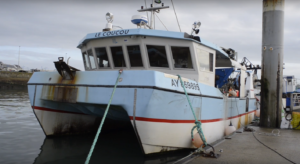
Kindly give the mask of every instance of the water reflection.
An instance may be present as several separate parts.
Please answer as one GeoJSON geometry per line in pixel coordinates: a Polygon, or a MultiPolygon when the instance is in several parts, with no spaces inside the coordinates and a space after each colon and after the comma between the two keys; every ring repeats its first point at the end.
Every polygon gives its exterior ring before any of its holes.
{"type": "MultiPolygon", "coordinates": [[[[129,163],[133,164],[135,163],[139,164],[172,163],[177,160],[188,154],[190,151],[187,150],[168,153],[163,155],[144,156],[136,139],[135,134],[126,129],[121,131],[116,132],[112,132],[101,134],[95,147],[90,163],[129,163]]],[[[88,136],[73,136],[55,137],[51,137],[45,138],[43,145],[41,147],[41,151],[37,158],[35,159],[34,164],[54,164],[77,163],[83,164],[87,156],[93,141],[94,136],[90,135],[88,136]]]]}
{"type": "Polygon", "coordinates": [[[31,164],[40,152],[39,148],[43,142],[45,136],[32,111],[29,101],[27,90],[5,90],[1,89],[0,92],[0,164],[31,164]]]}
{"type": "MultiPolygon", "coordinates": [[[[70,163],[74,164],[78,163],[83,164],[86,158],[95,135],[73,136],[51,137],[46,138],[39,124],[32,111],[29,100],[27,90],[0,90],[0,164],[33,164],[31,163],[39,164],[61,164],[70,163]]],[[[100,135],[90,162],[91,164],[96,163],[118,163],[145,164],[172,163],[177,160],[190,153],[190,150],[178,151],[160,155],[149,156],[145,157],[142,153],[134,132],[131,126],[118,131],[101,133],[100,135]]]]}

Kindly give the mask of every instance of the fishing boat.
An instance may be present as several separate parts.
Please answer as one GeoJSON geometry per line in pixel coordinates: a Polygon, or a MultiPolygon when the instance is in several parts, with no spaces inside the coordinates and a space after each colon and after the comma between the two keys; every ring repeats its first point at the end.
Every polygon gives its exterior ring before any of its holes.
{"type": "MultiPolygon", "coordinates": [[[[196,148],[191,142],[191,130],[195,124],[194,113],[197,121],[201,121],[203,133],[208,144],[222,138],[225,134],[225,129],[230,125],[239,128],[248,124],[254,119],[254,114],[257,109],[253,86],[253,71],[249,71],[245,66],[237,62],[237,54],[233,49],[220,47],[197,35],[199,31],[200,22],[193,23],[191,33],[157,30],[153,28],[153,18],[160,10],[170,8],[161,4],[161,6],[152,6],[148,8],[140,8],[139,12],[151,12],[150,22],[145,15],[134,15],[131,21],[137,28],[125,29],[113,25],[113,13],[106,13],[107,23],[102,31],[88,34],[81,40],[77,46],[81,51],[85,70],[81,71],[69,65],[61,58],[56,62],[54,62],[57,72],[34,72],[28,83],[28,91],[33,111],[46,136],[82,134],[96,131],[111,97],[116,81],[118,82],[104,126],[109,129],[117,129],[129,121],[133,128],[144,154],[157,153],[186,148],[196,148]],[[233,83],[228,82],[233,75],[237,75],[233,83]],[[240,92],[229,93],[229,88],[240,92]],[[191,108],[185,94],[185,90],[190,100],[191,108]]],[[[196,129],[192,133],[197,133],[196,129]]]]}

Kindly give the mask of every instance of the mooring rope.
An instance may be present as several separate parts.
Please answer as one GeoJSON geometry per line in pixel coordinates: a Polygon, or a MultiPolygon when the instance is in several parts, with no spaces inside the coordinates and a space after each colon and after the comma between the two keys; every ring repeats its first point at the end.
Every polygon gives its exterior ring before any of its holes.
{"type": "Polygon", "coordinates": [[[202,130],[201,125],[201,121],[198,121],[194,111],[188,95],[186,90],[184,84],[180,75],[176,75],[179,77],[180,81],[181,84],[183,88],[188,101],[190,107],[192,112],[195,119],[195,123],[196,125],[192,128],[191,133],[191,137],[193,141],[193,131],[196,127],[198,132],[200,136],[200,137],[205,145],[206,147],[207,145],[207,143],[202,130]]]}
{"type": "Polygon", "coordinates": [[[296,164],[296,163],[284,156],[275,150],[271,148],[262,142],[255,136],[254,131],[252,131],[252,133],[255,139],[264,146],[277,154],[291,163],[296,164]]]}
{"type": "Polygon", "coordinates": [[[100,133],[105,120],[107,114],[112,100],[115,92],[115,90],[117,86],[119,79],[119,78],[123,71],[123,69],[121,69],[120,71],[119,69],[119,74],[114,87],[111,97],[105,111],[104,116],[103,116],[99,127],[97,133],[95,137],[92,145],[88,155],[86,159],[85,164],[88,164],[92,155],[94,148],[98,139],[98,137],[100,133]]]}

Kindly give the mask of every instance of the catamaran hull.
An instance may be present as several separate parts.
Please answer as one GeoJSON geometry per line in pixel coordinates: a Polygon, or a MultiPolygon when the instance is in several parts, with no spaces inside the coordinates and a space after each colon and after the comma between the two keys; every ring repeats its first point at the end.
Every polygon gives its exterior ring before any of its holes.
{"type": "MultiPolygon", "coordinates": [[[[181,87],[173,84],[175,78],[156,71],[125,71],[122,76],[122,80],[116,90],[107,118],[108,122],[105,122],[105,126],[112,129],[122,126],[123,122],[130,121],[145,154],[155,153],[185,148],[194,148],[191,142],[191,131],[195,121],[185,95],[181,87]]],[[[87,133],[96,131],[99,125],[113,89],[109,84],[113,84],[117,76],[117,72],[111,71],[109,76],[102,72],[77,72],[75,81],[70,81],[62,80],[57,73],[35,73],[28,83],[29,96],[33,110],[42,128],[47,136],[54,135],[63,135],[87,133]],[[91,78],[93,77],[104,77],[106,78],[90,80],[95,83],[87,83],[86,78],[91,78]],[[46,83],[39,79],[51,79],[51,82],[46,83]]],[[[230,122],[237,128],[250,123],[254,118],[254,113],[256,109],[255,103],[256,99],[244,99],[223,97],[219,90],[212,87],[189,80],[185,80],[190,99],[196,116],[202,123],[202,129],[209,144],[223,137],[226,129],[230,122]]]]}
{"type": "MultiPolygon", "coordinates": [[[[193,120],[189,123],[177,121],[173,122],[169,120],[164,120],[142,119],[138,118],[135,122],[136,130],[138,134],[145,154],[148,154],[175,150],[185,148],[194,148],[191,141],[190,131],[194,125],[193,120]]],[[[96,131],[100,123],[100,117],[90,116],[90,115],[67,113],[59,112],[52,110],[47,110],[35,109],[34,112],[40,123],[44,131],[47,136],[60,135],[81,134],[92,133],[96,131]]],[[[234,126],[238,128],[243,125],[247,125],[253,120],[254,116],[254,111],[232,118],[225,120],[210,120],[202,121],[202,127],[205,135],[208,142],[211,143],[223,137],[225,132],[226,125],[229,125],[230,120],[234,126]]],[[[118,128],[116,123],[111,127],[118,128]]],[[[132,127],[134,123],[131,116],[132,127]]]]}

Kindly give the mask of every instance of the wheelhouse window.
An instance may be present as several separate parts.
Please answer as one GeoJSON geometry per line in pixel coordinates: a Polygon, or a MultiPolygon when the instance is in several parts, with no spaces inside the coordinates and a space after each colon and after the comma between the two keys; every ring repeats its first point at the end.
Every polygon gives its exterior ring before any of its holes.
{"type": "Polygon", "coordinates": [[[91,49],[87,51],[89,58],[90,62],[91,66],[90,64],[91,67],[89,68],[94,69],[96,69],[95,61],[92,50],[91,49]]]}
{"type": "Polygon", "coordinates": [[[141,55],[140,47],[139,45],[136,45],[132,46],[127,46],[127,49],[129,57],[131,67],[143,67],[143,65],[141,55]]]}
{"type": "Polygon", "coordinates": [[[106,48],[104,47],[102,48],[95,48],[95,51],[97,59],[97,63],[99,68],[108,68],[110,67],[109,62],[108,56],[106,50],[106,48]]]}
{"type": "Polygon", "coordinates": [[[197,51],[198,60],[200,67],[200,71],[206,71],[213,72],[213,54],[206,51],[204,51],[199,49],[195,50],[197,51]]]}
{"type": "Polygon", "coordinates": [[[172,56],[173,54],[174,67],[177,68],[188,68],[192,69],[193,67],[190,51],[189,47],[177,47],[171,46],[172,56]]]}
{"type": "Polygon", "coordinates": [[[210,69],[209,69],[212,73],[213,71],[213,58],[215,56],[211,53],[209,53],[209,57],[210,69]]]}
{"type": "Polygon", "coordinates": [[[86,52],[84,52],[82,53],[83,57],[84,65],[86,70],[90,69],[90,66],[88,56],[86,52]]]}
{"type": "Polygon", "coordinates": [[[123,50],[121,46],[117,46],[119,47],[111,47],[111,51],[113,59],[114,65],[116,67],[126,67],[126,64],[124,58],[123,50]]]}
{"type": "Polygon", "coordinates": [[[147,45],[147,49],[150,65],[152,67],[164,67],[168,68],[169,67],[166,53],[165,46],[161,46],[147,45]]]}

